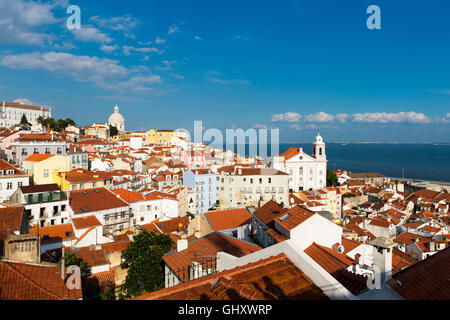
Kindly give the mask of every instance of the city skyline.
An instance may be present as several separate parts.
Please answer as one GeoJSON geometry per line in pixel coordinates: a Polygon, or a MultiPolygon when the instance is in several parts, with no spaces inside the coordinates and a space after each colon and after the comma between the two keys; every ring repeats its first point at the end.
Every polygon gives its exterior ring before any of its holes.
{"type": "Polygon", "coordinates": [[[315,4],[292,0],[275,3],[267,1],[228,2],[224,4],[202,1],[190,4],[179,1],[161,3],[80,1],[76,3],[81,9],[81,30],[68,30],[66,26],[68,2],[63,0],[41,2],[7,1],[0,3],[0,100],[53,106],[54,117],[73,117],[79,126],[105,121],[116,103],[127,121],[127,129],[140,130],[151,128],[192,128],[194,121],[201,120],[206,128],[269,128],[280,128],[280,142],[308,142],[320,131],[328,142],[449,142],[450,130],[450,81],[444,77],[450,69],[446,56],[449,52],[446,12],[450,5],[439,0],[424,9],[418,1],[409,1],[408,5],[378,1],[381,12],[381,30],[369,30],[366,25],[368,1],[350,1],[344,4],[327,2],[315,4]]]}

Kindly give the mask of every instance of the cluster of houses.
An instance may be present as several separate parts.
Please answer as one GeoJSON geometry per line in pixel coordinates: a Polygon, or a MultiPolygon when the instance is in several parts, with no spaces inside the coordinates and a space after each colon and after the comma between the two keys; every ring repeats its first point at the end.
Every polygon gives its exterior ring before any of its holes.
{"type": "MultiPolygon", "coordinates": [[[[448,290],[438,290],[448,284],[450,229],[450,197],[448,193],[425,190],[406,193],[401,183],[375,173],[355,173],[337,170],[337,186],[327,186],[326,145],[319,134],[312,145],[311,156],[301,148],[294,147],[269,159],[239,155],[230,151],[190,142],[186,133],[172,130],[125,131],[124,120],[116,107],[107,124],[98,123],[82,128],[71,126],[60,132],[34,124],[30,127],[10,126],[0,131],[0,251],[0,299],[87,299],[95,297],[106,287],[121,288],[128,270],[121,268],[121,254],[140,230],[168,234],[175,246],[163,256],[165,288],[135,299],[405,299],[423,298],[449,299],[448,290]],[[64,281],[67,271],[60,264],[61,255],[72,253],[87,264],[81,276],[82,288],[68,290],[64,281]],[[424,268],[436,270],[433,278],[421,285],[418,276],[424,268]],[[111,124],[120,130],[116,136],[111,137],[108,130],[111,124]]],[[[6,105],[10,108],[49,112],[32,106],[6,105]]]]}

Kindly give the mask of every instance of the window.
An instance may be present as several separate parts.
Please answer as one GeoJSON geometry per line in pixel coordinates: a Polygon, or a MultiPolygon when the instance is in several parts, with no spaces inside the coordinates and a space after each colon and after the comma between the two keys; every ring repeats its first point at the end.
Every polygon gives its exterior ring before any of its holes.
{"type": "Polygon", "coordinates": [[[7,182],[7,190],[13,189],[12,188],[12,182],[7,182]]]}
{"type": "Polygon", "coordinates": [[[271,183],[271,178],[269,177],[268,179],[268,183],[271,183]]]}
{"type": "MultiPolygon", "coordinates": [[[[23,182],[18,182],[18,187],[21,187],[23,184],[23,182]]],[[[0,184],[0,186],[1,186],[1,185],[0,184]]]]}

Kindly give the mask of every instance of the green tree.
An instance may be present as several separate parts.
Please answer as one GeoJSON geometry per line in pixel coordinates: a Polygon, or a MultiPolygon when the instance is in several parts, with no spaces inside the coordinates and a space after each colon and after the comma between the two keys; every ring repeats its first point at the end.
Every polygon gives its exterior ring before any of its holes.
{"type": "MultiPolygon", "coordinates": [[[[72,265],[76,265],[80,267],[80,270],[82,274],[86,269],[87,265],[81,258],[76,257],[76,255],[72,252],[67,252],[69,253],[65,253],[65,266],[67,267],[72,265]]],[[[59,262],[61,265],[62,261],[62,256],[60,256],[59,258],[59,262]]]]}
{"type": "Polygon", "coordinates": [[[29,123],[25,114],[22,114],[21,120],[20,123],[22,125],[28,125],[31,123],[29,123]]]}
{"type": "Polygon", "coordinates": [[[100,292],[99,296],[101,300],[116,300],[116,296],[115,292],[114,283],[108,283],[104,285],[103,285],[100,292]]]}
{"type": "Polygon", "coordinates": [[[189,219],[194,219],[195,217],[195,215],[190,212],[187,212],[186,215],[189,219]]]}
{"type": "Polygon", "coordinates": [[[337,185],[338,181],[337,175],[331,169],[327,168],[326,176],[327,184],[328,187],[335,186],[337,185]]]}
{"type": "Polygon", "coordinates": [[[50,125],[50,129],[52,129],[58,132],[60,132],[64,130],[70,125],[75,125],[75,121],[70,118],[62,119],[55,120],[54,118],[44,118],[40,115],[36,120],[37,123],[42,125],[43,127],[47,127],[47,125],[50,125]]]}
{"type": "Polygon", "coordinates": [[[121,288],[122,292],[120,296],[129,297],[141,295],[145,292],[149,292],[158,290],[164,288],[164,265],[162,256],[169,251],[174,245],[169,235],[161,234],[154,232],[150,232],[143,230],[135,236],[133,240],[123,252],[122,255],[123,262],[121,263],[121,267],[127,270],[127,276],[124,283],[121,288]]]}
{"type": "Polygon", "coordinates": [[[118,131],[117,127],[110,125],[109,124],[110,136],[112,137],[118,135],[119,131],[118,131]]]}

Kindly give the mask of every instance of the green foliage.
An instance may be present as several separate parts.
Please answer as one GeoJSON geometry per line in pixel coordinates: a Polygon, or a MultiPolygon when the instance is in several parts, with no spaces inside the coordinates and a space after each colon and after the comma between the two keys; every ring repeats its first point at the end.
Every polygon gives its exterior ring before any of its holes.
{"type": "Polygon", "coordinates": [[[127,276],[124,283],[121,288],[122,291],[118,298],[137,296],[144,293],[158,290],[164,288],[164,265],[162,256],[169,251],[174,245],[169,235],[161,234],[154,232],[150,232],[143,230],[133,238],[134,239],[122,253],[122,260],[121,267],[127,270],[127,276]]]}
{"type": "Polygon", "coordinates": [[[442,192],[447,193],[448,193],[448,191],[445,187],[444,189],[443,187],[442,192]]]}
{"type": "Polygon", "coordinates": [[[111,137],[115,136],[119,134],[119,132],[117,128],[117,127],[110,125],[109,124],[110,135],[111,137]]]}
{"type": "MultiPolygon", "coordinates": [[[[82,274],[85,270],[87,266],[87,264],[80,258],[76,257],[76,255],[72,252],[68,252],[70,253],[65,253],[65,266],[67,267],[72,265],[76,265],[80,267],[80,270],[82,274]]],[[[61,265],[62,261],[62,255],[59,259],[59,262],[61,265]]]]}
{"type": "Polygon", "coordinates": [[[99,296],[101,300],[116,300],[116,298],[115,289],[113,284],[109,284],[105,286],[103,286],[99,296]]]}
{"type": "Polygon", "coordinates": [[[21,126],[22,124],[27,125],[31,124],[29,123],[25,114],[22,114],[21,120],[20,122],[21,126]]]}
{"type": "Polygon", "coordinates": [[[50,128],[58,132],[60,132],[66,129],[69,125],[75,126],[75,122],[71,118],[61,119],[56,120],[53,118],[44,118],[41,116],[36,119],[37,123],[41,124],[42,126],[47,127],[47,125],[50,125],[50,128]]]}
{"type": "Polygon", "coordinates": [[[190,212],[187,212],[186,215],[189,219],[194,219],[195,217],[195,215],[190,212]]]}
{"type": "Polygon", "coordinates": [[[336,174],[331,169],[327,168],[326,176],[327,183],[327,187],[329,187],[336,186],[338,182],[338,178],[336,174]]]}

